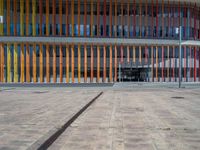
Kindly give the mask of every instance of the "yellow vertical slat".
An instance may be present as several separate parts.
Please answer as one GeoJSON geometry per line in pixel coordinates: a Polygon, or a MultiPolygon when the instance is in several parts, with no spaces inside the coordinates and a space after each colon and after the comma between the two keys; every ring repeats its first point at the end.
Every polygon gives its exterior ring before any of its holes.
{"type": "Polygon", "coordinates": [[[39,61],[40,67],[39,65],[40,71],[40,83],[43,83],[43,47],[41,42],[40,44],[39,47],[40,45],[39,50],[39,61]]]}
{"type": "Polygon", "coordinates": [[[71,48],[71,73],[72,83],[74,83],[74,45],[72,43],[71,48]]]}
{"type": "Polygon", "coordinates": [[[109,72],[110,79],[109,82],[112,82],[113,81],[112,74],[112,44],[110,47],[110,68],[109,66],[110,70],[110,74],[109,72]]]}
{"type": "Polygon", "coordinates": [[[37,79],[36,74],[37,76],[36,71],[36,45],[34,42],[33,47],[33,82],[36,83],[37,81],[37,79]]]}
{"type": "Polygon", "coordinates": [[[90,18],[91,24],[91,32],[90,30],[91,34],[91,37],[93,37],[93,0],[91,0],[91,20],[90,18]]]}
{"type": "Polygon", "coordinates": [[[66,83],[69,83],[69,47],[70,46],[66,45],[66,83]]]}
{"type": "Polygon", "coordinates": [[[133,61],[135,64],[136,60],[136,50],[134,45],[133,47],[133,61]]]}
{"type": "Polygon", "coordinates": [[[71,30],[72,33],[72,38],[74,35],[74,0],[71,0],[71,21],[72,29],[71,27],[72,31],[71,30]]]}
{"type": "Polygon", "coordinates": [[[36,36],[36,0],[32,0],[32,31],[33,29],[32,35],[35,36],[36,36]]]}
{"type": "Polygon", "coordinates": [[[14,43],[14,82],[17,83],[18,81],[18,54],[17,45],[18,44],[14,43]]]}
{"type": "Polygon", "coordinates": [[[23,83],[25,78],[24,77],[24,66],[25,62],[24,57],[24,44],[21,44],[20,46],[21,52],[20,50],[21,54],[20,52],[21,60],[21,74],[20,79],[21,83],[23,83]]]}
{"type": "Polygon", "coordinates": [[[81,81],[81,54],[80,43],[78,46],[78,83],[82,82],[81,81]]]}
{"type": "Polygon", "coordinates": [[[7,82],[10,83],[11,81],[11,56],[10,43],[8,43],[7,46],[7,82]]]}
{"type": "Polygon", "coordinates": [[[156,46],[156,81],[158,81],[158,46],[156,46]]]}

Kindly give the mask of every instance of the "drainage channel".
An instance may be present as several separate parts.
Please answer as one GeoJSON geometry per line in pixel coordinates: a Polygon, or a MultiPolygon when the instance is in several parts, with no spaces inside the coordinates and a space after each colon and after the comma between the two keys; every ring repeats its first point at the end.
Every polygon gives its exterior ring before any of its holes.
{"type": "Polygon", "coordinates": [[[53,133],[46,139],[40,144],[29,148],[29,150],[37,149],[38,150],[45,150],[49,148],[65,130],[77,119],[78,119],[79,116],[90,106],[104,93],[102,92],[100,92],[100,93],[84,106],[76,113],[63,125],[57,130],[53,133]]]}

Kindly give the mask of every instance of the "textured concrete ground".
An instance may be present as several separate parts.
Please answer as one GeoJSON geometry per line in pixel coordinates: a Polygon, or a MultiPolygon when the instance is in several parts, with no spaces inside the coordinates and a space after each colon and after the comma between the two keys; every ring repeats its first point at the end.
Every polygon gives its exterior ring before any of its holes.
{"type": "Polygon", "coordinates": [[[21,150],[26,149],[32,145],[37,141],[47,138],[58,128],[62,125],[75,113],[93,98],[100,92],[94,91],[90,92],[85,90],[80,91],[68,90],[60,88],[53,88],[55,89],[43,90],[31,89],[27,90],[23,89],[17,90],[6,90],[0,91],[0,150],[21,150]]]}
{"type": "Polygon", "coordinates": [[[200,149],[200,90],[190,89],[182,89],[182,91],[174,89],[158,89],[154,90],[146,89],[135,89],[131,90],[113,90],[105,91],[103,95],[83,114],[72,124],[72,126],[65,131],[49,149],[53,150],[57,149],[65,150],[96,149],[109,150],[111,149],[116,150],[134,150],[132,149],[141,150],[167,150],[171,149],[178,150],[191,150],[200,149]]]}
{"type": "Polygon", "coordinates": [[[129,86],[123,88],[119,85],[113,88],[51,88],[49,89],[45,88],[41,89],[35,88],[24,90],[23,88],[19,90],[6,90],[0,92],[0,150],[7,150],[11,149],[15,150],[28,148],[42,138],[49,136],[52,130],[62,125],[76,112],[84,105],[97,95],[100,91],[104,91],[103,95],[98,98],[96,102],[89,107],[49,148],[51,150],[87,150],[94,149],[111,150],[109,149],[118,150],[141,149],[150,150],[167,150],[171,149],[178,150],[191,150],[200,149],[200,89],[186,89],[164,88],[158,88],[154,89],[148,88],[140,88],[129,86]]]}

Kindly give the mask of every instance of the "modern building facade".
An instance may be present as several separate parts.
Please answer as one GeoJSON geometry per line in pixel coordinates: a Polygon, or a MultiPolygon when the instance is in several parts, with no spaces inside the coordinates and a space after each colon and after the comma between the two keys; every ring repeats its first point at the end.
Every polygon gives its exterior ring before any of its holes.
{"type": "Polygon", "coordinates": [[[200,46],[199,42],[200,38],[200,2],[196,0],[185,1],[179,0],[76,0],[0,0],[0,82],[12,83],[85,83],[92,83],[127,81],[166,82],[177,82],[179,75],[179,58],[181,58],[182,66],[182,81],[187,82],[200,82],[200,46]],[[182,42],[181,57],[179,54],[179,27],[182,26],[181,30],[182,36],[181,35],[182,42]]]}

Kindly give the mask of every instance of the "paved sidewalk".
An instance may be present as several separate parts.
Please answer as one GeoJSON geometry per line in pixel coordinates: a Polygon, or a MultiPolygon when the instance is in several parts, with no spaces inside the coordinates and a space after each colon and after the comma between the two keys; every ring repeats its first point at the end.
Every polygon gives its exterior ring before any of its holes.
{"type": "Polygon", "coordinates": [[[103,95],[85,112],[63,133],[49,149],[52,150],[90,150],[94,149],[101,150],[144,150],[167,150],[171,149],[178,150],[195,150],[200,149],[200,89],[184,89],[180,90],[174,89],[131,89],[127,90],[106,90],[103,95]]]}
{"type": "Polygon", "coordinates": [[[77,90],[70,90],[59,88],[51,88],[47,90],[43,89],[37,90],[37,88],[33,89],[27,89],[23,88],[25,89],[15,90],[3,89],[0,93],[0,150],[24,150],[33,145],[37,141],[43,140],[47,138],[56,130],[67,121],[70,119],[73,114],[77,112],[87,103],[101,91],[97,91],[77,90]]]}

